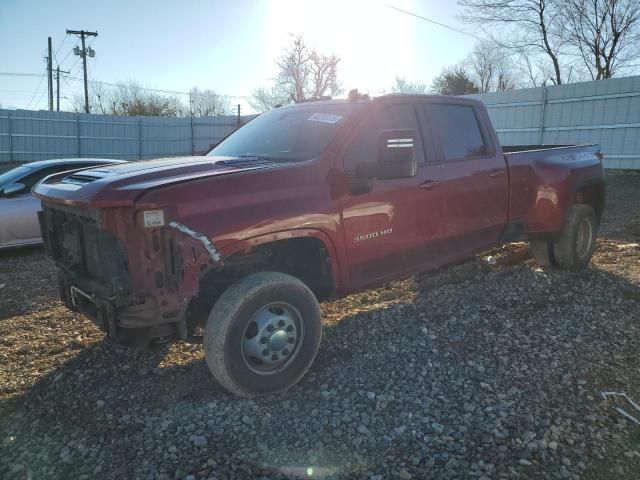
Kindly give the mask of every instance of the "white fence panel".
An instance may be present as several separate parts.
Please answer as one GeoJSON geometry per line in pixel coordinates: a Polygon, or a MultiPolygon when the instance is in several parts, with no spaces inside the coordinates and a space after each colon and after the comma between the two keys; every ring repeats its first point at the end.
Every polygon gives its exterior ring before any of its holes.
{"type": "Polygon", "coordinates": [[[597,81],[484,94],[471,96],[481,99],[486,105],[502,145],[528,144],[572,144],[599,143],[605,156],[604,165],[609,168],[640,169],[640,76],[597,81]]]}
{"type": "Polygon", "coordinates": [[[150,117],[135,117],[59,112],[0,109],[0,167],[32,161],[54,158],[85,157],[99,157],[135,160],[171,156],[183,156],[204,153],[239,126],[237,116],[227,116],[196,118],[150,117]]]}

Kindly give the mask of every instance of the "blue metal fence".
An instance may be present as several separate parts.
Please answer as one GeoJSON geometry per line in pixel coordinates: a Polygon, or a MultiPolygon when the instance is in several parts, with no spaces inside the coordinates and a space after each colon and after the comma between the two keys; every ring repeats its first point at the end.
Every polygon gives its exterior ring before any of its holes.
{"type": "Polygon", "coordinates": [[[640,169],[640,75],[587,82],[474,95],[485,103],[500,140],[503,145],[526,144],[572,144],[599,143],[604,154],[604,166],[608,168],[640,169]]]}
{"type": "Polygon", "coordinates": [[[170,117],[136,117],[41,111],[0,109],[0,164],[15,164],[52,158],[95,157],[136,160],[170,156],[178,156],[203,154],[219,141],[238,127],[238,117],[232,116],[174,118],[170,117]]]}

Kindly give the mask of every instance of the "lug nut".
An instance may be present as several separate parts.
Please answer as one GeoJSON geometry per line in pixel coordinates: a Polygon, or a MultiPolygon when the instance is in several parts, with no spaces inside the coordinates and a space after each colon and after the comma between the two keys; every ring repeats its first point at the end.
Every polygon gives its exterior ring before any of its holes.
{"type": "Polygon", "coordinates": [[[271,332],[272,331],[274,330],[274,326],[270,324],[269,326],[268,324],[267,330],[271,332]]]}
{"type": "Polygon", "coordinates": [[[273,361],[277,361],[278,359],[278,355],[274,353],[271,357],[271,358],[273,361]]]}
{"type": "Polygon", "coordinates": [[[281,351],[282,355],[288,355],[289,353],[288,349],[285,349],[281,351]]]}
{"type": "Polygon", "coordinates": [[[267,356],[269,354],[269,350],[268,349],[264,349],[262,352],[263,357],[264,356],[267,356]]]}
{"type": "Polygon", "coordinates": [[[267,337],[261,337],[260,341],[262,344],[266,344],[268,340],[267,337]]]}
{"type": "Polygon", "coordinates": [[[294,329],[295,328],[291,325],[289,325],[288,327],[287,325],[286,331],[288,332],[292,332],[294,329]]]}
{"type": "Polygon", "coordinates": [[[285,321],[281,319],[280,321],[279,319],[278,325],[279,327],[283,327],[285,325],[285,321]]]}

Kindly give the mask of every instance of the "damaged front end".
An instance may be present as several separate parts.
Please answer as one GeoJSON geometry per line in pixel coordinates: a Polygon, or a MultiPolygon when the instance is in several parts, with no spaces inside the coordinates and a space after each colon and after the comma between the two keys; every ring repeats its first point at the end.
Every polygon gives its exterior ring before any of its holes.
{"type": "Polygon", "coordinates": [[[200,279],[207,272],[222,266],[220,255],[209,238],[176,221],[171,221],[165,225],[163,212],[161,220],[150,218],[147,212],[137,212],[127,208],[93,209],[45,203],[39,217],[45,246],[59,269],[60,296],[68,307],[81,312],[90,318],[103,330],[112,336],[121,339],[134,338],[148,340],[159,337],[177,336],[184,339],[187,335],[186,312],[190,301],[198,292],[200,279]]]}

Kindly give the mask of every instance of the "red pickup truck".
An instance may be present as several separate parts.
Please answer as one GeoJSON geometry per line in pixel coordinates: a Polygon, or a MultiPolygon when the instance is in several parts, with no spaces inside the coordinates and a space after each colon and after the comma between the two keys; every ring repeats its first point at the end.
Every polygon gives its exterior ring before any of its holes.
{"type": "Polygon", "coordinates": [[[49,177],[34,190],[44,206],[39,215],[45,246],[59,268],[60,296],[68,307],[83,312],[114,337],[125,339],[188,338],[204,326],[204,348],[209,369],[222,386],[240,396],[255,396],[281,391],[297,382],[313,362],[321,339],[321,316],[318,301],[342,296],[457,261],[500,243],[530,240],[535,259],[548,267],[582,270],[592,257],[604,203],[605,192],[599,145],[501,148],[482,102],[461,97],[393,95],[372,99],[353,93],[348,99],[305,102],[277,108],[254,119],[222,141],[205,156],[134,162],[49,177]]]}

